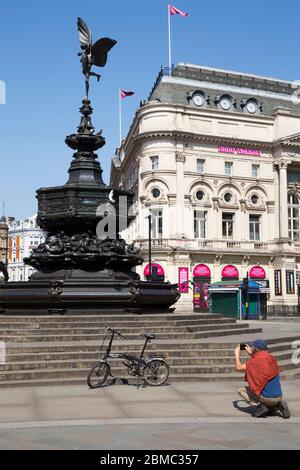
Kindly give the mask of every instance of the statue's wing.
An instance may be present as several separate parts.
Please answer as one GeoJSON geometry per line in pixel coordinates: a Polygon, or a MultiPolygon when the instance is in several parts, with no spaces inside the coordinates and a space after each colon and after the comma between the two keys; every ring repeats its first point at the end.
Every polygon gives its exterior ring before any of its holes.
{"type": "Polygon", "coordinates": [[[95,43],[92,48],[93,60],[94,65],[98,66],[99,67],[103,67],[106,65],[108,52],[118,43],[114,40],[109,38],[102,38],[95,43]]]}
{"type": "Polygon", "coordinates": [[[89,28],[84,21],[80,18],[78,18],[77,27],[78,25],[79,39],[82,46],[91,46],[92,44],[92,37],[91,32],[89,28]]]}

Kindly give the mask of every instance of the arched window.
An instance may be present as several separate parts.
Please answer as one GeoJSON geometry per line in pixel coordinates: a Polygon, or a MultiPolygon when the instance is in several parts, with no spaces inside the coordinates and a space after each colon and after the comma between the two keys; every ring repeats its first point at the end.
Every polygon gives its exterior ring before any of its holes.
{"type": "Polygon", "coordinates": [[[288,197],[288,216],[289,232],[289,236],[290,240],[295,241],[300,241],[300,202],[298,197],[294,194],[289,194],[288,197]]]}

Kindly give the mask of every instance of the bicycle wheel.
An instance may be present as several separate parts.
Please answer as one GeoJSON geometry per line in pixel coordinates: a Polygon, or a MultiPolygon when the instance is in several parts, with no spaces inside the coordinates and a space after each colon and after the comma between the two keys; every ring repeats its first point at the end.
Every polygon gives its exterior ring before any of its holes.
{"type": "Polygon", "coordinates": [[[143,378],[148,385],[153,386],[160,386],[164,384],[167,380],[169,376],[169,365],[164,360],[160,359],[153,359],[148,362],[144,368],[143,378]]]}
{"type": "Polygon", "coordinates": [[[102,387],[105,383],[109,374],[109,365],[105,362],[100,362],[91,370],[88,376],[87,381],[88,384],[91,389],[94,389],[102,387]]]}

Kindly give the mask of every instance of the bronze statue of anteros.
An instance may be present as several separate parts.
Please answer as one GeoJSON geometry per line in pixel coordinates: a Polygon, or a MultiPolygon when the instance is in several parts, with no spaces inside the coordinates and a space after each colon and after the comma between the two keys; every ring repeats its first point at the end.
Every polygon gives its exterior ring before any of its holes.
{"type": "Polygon", "coordinates": [[[100,39],[93,44],[91,31],[84,21],[79,17],[77,22],[80,42],[82,51],[78,54],[81,58],[83,73],[85,77],[86,89],[86,99],[88,99],[89,89],[89,80],[91,76],[95,76],[99,82],[101,75],[91,71],[93,66],[103,67],[106,65],[108,52],[116,45],[117,41],[109,38],[104,38],[100,39]]]}

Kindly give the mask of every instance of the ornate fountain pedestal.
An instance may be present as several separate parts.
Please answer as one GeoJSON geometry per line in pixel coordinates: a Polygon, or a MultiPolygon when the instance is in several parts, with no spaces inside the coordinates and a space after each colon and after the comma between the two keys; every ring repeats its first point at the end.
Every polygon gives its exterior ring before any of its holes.
{"type": "Polygon", "coordinates": [[[80,110],[82,116],[78,133],[67,137],[66,142],[71,149],[75,150],[74,159],[69,169],[69,180],[63,187],[43,188],[37,191],[38,207],[38,224],[48,235],[46,241],[35,249],[30,257],[24,260],[26,264],[33,266],[37,271],[27,283],[9,283],[0,288],[0,313],[11,315],[88,314],[136,311],[140,312],[149,311],[154,313],[168,311],[176,302],[180,295],[175,284],[160,282],[143,282],[134,271],[135,266],[141,265],[143,261],[134,245],[128,245],[117,235],[124,226],[124,217],[127,226],[134,218],[129,210],[133,203],[134,194],[106,186],[103,181],[101,167],[95,152],[106,144],[101,132],[96,134],[91,121],[92,109],[89,99],[85,99],[80,110]],[[117,236],[104,236],[99,227],[103,228],[105,220],[111,221],[117,236]]]}

